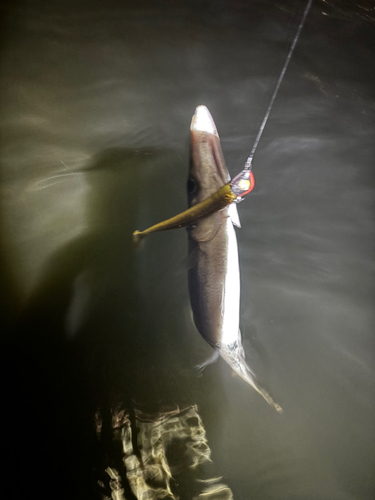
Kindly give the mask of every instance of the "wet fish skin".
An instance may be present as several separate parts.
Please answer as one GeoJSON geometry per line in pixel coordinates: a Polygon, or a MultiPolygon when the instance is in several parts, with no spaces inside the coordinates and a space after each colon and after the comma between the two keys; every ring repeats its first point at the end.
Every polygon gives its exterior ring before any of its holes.
{"type": "MultiPolygon", "coordinates": [[[[239,327],[240,305],[240,279],[237,240],[233,224],[240,225],[235,203],[207,217],[198,220],[193,227],[188,228],[188,248],[191,265],[188,272],[189,294],[195,324],[202,337],[211,345],[239,376],[252,386],[271,405],[278,411],[282,411],[280,407],[260,384],[246,362],[239,327]]],[[[192,159],[189,172],[188,188],[189,206],[192,207],[208,197],[230,181],[230,177],[226,167],[220,144],[220,140],[213,120],[206,106],[199,106],[196,110],[191,123],[191,155],[192,159]]]]}

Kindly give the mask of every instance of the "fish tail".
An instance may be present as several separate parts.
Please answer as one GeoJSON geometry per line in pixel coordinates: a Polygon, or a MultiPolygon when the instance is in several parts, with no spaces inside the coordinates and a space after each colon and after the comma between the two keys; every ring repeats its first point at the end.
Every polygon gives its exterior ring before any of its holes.
{"type": "Polygon", "coordinates": [[[269,404],[274,407],[276,411],[281,412],[283,411],[281,407],[266,390],[262,386],[255,375],[250,368],[247,363],[244,356],[243,349],[237,349],[232,353],[224,352],[220,352],[221,355],[225,360],[239,376],[256,390],[267,402],[269,404]]]}

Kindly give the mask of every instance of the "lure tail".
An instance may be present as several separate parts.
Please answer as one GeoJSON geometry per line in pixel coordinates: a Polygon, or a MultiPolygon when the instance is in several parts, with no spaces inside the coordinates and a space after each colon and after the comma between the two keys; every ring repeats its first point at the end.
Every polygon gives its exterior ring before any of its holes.
{"type": "Polygon", "coordinates": [[[234,349],[232,348],[229,349],[221,346],[220,351],[220,355],[242,379],[250,385],[272,406],[279,412],[283,411],[280,406],[262,386],[246,362],[244,352],[242,346],[237,345],[234,349]]]}
{"type": "Polygon", "coordinates": [[[144,236],[144,234],[140,231],[137,230],[133,232],[132,237],[133,246],[137,249],[138,249],[142,240],[144,236]]]}

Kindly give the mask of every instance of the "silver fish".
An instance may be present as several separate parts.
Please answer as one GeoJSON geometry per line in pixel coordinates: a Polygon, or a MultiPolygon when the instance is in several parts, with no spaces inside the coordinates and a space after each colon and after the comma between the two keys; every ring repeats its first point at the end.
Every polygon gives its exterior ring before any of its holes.
{"type": "MultiPolygon", "coordinates": [[[[260,384],[246,362],[239,326],[240,306],[240,278],[237,241],[233,225],[240,226],[236,204],[233,203],[227,207],[205,218],[197,220],[194,226],[188,228],[188,246],[191,265],[188,274],[190,300],[195,324],[200,334],[215,350],[216,354],[201,367],[203,367],[212,362],[220,355],[240,377],[253,387],[271,405],[278,411],[282,411],[280,407],[260,384]]],[[[189,206],[191,207],[205,200],[230,181],[230,177],[226,167],[217,130],[211,115],[205,106],[198,106],[191,122],[191,162],[188,183],[189,206]]]]}

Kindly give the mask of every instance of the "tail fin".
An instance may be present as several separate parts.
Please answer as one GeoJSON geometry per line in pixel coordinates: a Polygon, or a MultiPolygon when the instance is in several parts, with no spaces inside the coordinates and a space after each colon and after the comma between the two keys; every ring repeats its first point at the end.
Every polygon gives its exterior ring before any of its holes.
{"type": "Polygon", "coordinates": [[[220,349],[220,355],[242,379],[246,381],[250,385],[272,406],[279,412],[283,411],[281,407],[272,397],[262,386],[257,379],[255,375],[250,368],[246,362],[244,352],[242,346],[236,346],[236,349],[220,349]]]}

